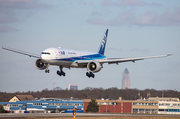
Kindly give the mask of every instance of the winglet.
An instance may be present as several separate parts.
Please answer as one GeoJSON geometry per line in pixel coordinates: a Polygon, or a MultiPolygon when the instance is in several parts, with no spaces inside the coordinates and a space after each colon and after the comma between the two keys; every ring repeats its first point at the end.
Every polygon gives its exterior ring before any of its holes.
{"type": "Polygon", "coordinates": [[[104,35],[99,48],[98,53],[104,55],[106,44],[107,41],[108,29],[107,29],[104,35]]]}
{"type": "Polygon", "coordinates": [[[172,56],[174,54],[167,54],[167,56],[172,56]]]}

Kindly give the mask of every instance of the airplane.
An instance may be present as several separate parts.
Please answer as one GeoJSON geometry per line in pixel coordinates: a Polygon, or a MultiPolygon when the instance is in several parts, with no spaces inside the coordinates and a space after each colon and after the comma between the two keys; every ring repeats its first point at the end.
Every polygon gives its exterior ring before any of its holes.
{"type": "Polygon", "coordinates": [[[106,58],[105,54],[104,56],[107,39],[109,29],[106,29],[106,31],[100,44],[100,46],[98,50],[98,52],[92,52],[84,51],[69,49],[65,49],[60,47],[58,48],[48,48],[41,52],[41,55],[38,55],[26,52],[19,50],[14,49],[2,46],[2,50],[3,49],[14,52],[29,56],[29,57],[33,57],[38,58],[35,62],[35,66],[40,70],[44,70],[45,68],[45,73],[49,73],[49,66],[52,65],[59,66],[60,71],[59,69],[56,73],[60,76],[65,76],[65,71],[64,73],[63,68],[87,68],[88,72],[86,72],[86,76],[90,78],[92,77],[93,78],[95,77],[94,73],[96,73],[100,71],[103,67],[104,62],[105,63],[112,64],[116,64],[124,62],[130,62],[130,61],[134,62],[140,60],[148,59],[153,58],[158,58],[170,56],[171,54],[166,55],[154,56],[145,57],[129,58],[106,58]]]}

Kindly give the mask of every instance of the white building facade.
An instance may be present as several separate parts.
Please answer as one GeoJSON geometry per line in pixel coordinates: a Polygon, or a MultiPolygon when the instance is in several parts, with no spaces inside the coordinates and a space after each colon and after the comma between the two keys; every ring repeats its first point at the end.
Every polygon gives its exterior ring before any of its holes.
{"type": "Polygon", "coordinates": [[[158,114],[180,114],[180,102],[178,101],[159,101],[159,105],[158,109],[159,107],[158,114]]]}

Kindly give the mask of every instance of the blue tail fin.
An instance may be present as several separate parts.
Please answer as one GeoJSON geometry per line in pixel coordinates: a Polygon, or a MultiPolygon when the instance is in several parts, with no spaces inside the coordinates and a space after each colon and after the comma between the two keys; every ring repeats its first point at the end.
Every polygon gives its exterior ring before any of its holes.
{"type": "Polygon", "coordinates": [[[106,45],[108,32],[108,28],[105,33],[105,35],[104,35],[99,48],[98,53],[104,55],[106,45]]]}

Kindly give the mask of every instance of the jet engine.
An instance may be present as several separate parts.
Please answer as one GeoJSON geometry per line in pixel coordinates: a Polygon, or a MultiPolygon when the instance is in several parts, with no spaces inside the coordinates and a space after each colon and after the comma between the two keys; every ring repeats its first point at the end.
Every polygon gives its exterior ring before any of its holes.
{"type": "Polygon", "coordinates": [[[37,69],[41,70],[46,69],[46,64],[42,62],[42,60],[41,59],[37,59],[35,63],[35,64],[37,68],[37,69]]]}
{"type": "Polygon", "coordinates": [[[102,66],[98,61],[91,61],[93,62],[89,62],[87,65],[88,72],[89,71],[93,73],[98,72],[101,70],[102,66]]]}

